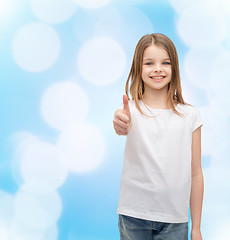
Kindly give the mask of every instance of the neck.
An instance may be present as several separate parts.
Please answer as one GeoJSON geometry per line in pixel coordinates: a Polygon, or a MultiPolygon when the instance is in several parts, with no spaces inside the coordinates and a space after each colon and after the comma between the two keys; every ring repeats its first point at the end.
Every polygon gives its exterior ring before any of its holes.
{"type": "Polygon", "coordinates": [[[144,92],[142,101],[151,108],[156,109],[169,109],[170,107],[170,103],[167,104],[167,90],[165,87],[164,91],[159,91],[155,90],[154,92],[151,88],[151,91],[148,91],[148,89],[145,89],[145,92],[144,92]]]}

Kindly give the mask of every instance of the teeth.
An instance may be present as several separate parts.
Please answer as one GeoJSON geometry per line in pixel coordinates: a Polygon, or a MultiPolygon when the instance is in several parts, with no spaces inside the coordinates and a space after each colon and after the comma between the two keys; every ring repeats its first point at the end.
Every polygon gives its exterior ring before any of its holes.
{"type": "Polygon", "coordinates": [[[165,77],[150,77],[153,79],[163,79],[165,77]]]}

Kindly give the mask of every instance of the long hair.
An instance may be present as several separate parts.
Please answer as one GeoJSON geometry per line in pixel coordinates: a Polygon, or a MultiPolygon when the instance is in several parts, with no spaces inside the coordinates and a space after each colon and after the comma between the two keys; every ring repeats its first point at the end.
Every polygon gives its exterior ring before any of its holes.
{"type": "Polygon", "coordinates": [[[130,71],[127,80],[125,87],[126,94],[129,98],[128,92],[130,92],[132,98],[135,102],[136,107],[141,113],[147,116],[148,115],[144,114],[139,105],[138,100],[141,100],[143,98],[144,90],[144,83],[142,79],[142,75],[143,55],[146,48],[153,44],[157,46],[161,47],[166,50],[169,56],[171,64],[172,70],[172,75],[171,80],[168,85],[167,104],[169,103],[173,111],[180,116],[184,115],[177,111],[174,104],[178,104],[179,103],[189,105],[184,100],[182,96],[181,81],[180,82],[179,64],[178,57],[176,49],[172,41],[166,36],[158,33],[149,34],[142,37],[139,41],[136,47],[130,71]],[[129,86],[129,81],[131,80],[130,89],[129,86]]]}

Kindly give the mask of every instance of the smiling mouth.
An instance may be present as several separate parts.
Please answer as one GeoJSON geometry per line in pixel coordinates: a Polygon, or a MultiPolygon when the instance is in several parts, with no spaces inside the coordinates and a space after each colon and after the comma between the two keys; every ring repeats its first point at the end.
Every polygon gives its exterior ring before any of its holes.
{"type": "Polygon", "coordinates": [[[166,77],[164,76],[150,76],[151,79],[156,79],[157,80],[164,79],[166,77]]]}

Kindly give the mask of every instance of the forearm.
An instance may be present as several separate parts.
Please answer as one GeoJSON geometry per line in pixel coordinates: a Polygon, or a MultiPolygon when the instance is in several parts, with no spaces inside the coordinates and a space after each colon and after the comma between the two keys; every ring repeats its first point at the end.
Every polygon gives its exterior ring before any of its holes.
{"type": "Polygon", "coordinates": [[[194,176],[192,176],[191,197],[190,195],[190,209],[192,224],[192,230],[196,229],[200,229],[201,220],[202,208],[203,199],[204,185],[202,169],[199,173],[194,176]]]}

